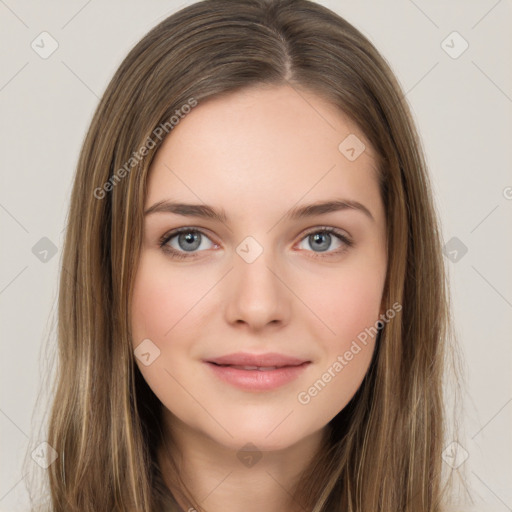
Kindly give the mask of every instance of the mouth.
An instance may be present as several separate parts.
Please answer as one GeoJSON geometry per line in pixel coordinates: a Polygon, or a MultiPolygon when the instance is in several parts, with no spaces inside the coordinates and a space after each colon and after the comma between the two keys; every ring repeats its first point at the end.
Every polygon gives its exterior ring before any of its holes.
{"type": "Polygon", "coordinates": [[[275,353],[254,354],[242,352],[239,352],[209,359],[206,361],[208,362],[222,366],[242,367],[245,369],[258,369],[260,368],[272,370],[278,368],[290,366],[297,366],[310,361],[304,358],[275,353]]]}
{"type": "Polygon", "coordinates": [[[295,367],[300,366],[303,364],[308,364],[308,362],[301,363],[300,365],[295,365],[273,366],[256,366],[240,365],[220,364],[213,362],[208,362],[220,367],[228,367],[240,370],[251,371],[270,371],[279,369],[284,368],[291,368],[295,367]]]}
{"type": "Polygon", "coordinates": [[[300,376],[311,363],[311,361],[300,361],[295,359],[286,365],[282,363],[269,365],[268,362],[257,364],[239,364],[221,363],[217,361],[204,361],[214,376],[221,381],[237,388],[247,391],[257,392],[274,390],[291,382],[300,376]]]}

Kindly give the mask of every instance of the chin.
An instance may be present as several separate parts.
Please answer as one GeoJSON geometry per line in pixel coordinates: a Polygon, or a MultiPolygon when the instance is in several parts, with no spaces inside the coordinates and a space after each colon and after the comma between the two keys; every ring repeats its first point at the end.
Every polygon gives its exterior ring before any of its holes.
{"type": "MultiPolygon", "coordinates": [[[[291,422],[287,428],[283,425],[291,419],[291,414],[289,419],[284,420],[283,424],[279,426],[279,421],[273,423],[271,429],[257,424],[252,425],[231,423],[231,428],[228,429],[232,436],[224,432],[219,436],[219,431],[215,435],[210,437],[220,444],[228,448],[236,451],[245,450],[252,451],[254,445],[260,452],[267,452],[285,450],[309,436],[311,432],[302,430],[290,429],[291,422]]],[[[295,419],[295,427],[298,423],[295,419]]]]}

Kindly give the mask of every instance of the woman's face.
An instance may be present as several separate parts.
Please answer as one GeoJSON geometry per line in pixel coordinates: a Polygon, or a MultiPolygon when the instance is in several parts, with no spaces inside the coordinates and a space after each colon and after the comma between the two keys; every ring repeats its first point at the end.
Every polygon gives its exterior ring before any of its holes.
{"type": "Polygon", "coordinates": [[[257,87],[199,103],[172,130],[154,159],[149,173],[144,232],[142,254],[136,277],[131,315],[136,363],[151,389],[163,404],[167,423],[236,450],[250,442],[261,450],[283,449],[319,431],[347,404],[360,385],[371,361],[376,337],[374,328],[382,312],[381,301],[387,266],[385,216],[377,182],[375,153],[357,126],[319,97],[287,86],[257,87]],[[307,205],[335,202],[359,202],[361,207],[302,209],[307,205]],[[173,232],[179,228],[187,228],[182,234],[173,232]]]}

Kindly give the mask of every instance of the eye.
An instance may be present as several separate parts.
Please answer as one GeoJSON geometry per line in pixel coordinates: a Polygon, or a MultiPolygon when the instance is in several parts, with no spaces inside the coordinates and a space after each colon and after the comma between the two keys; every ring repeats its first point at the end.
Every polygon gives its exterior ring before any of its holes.
{"type": "Polygon", "coordinates": [[[306,243],[311,247],[319,250],[314,252],[316,253],[315,257],[327,257],[339,255],[353,246],[353,241],[337,229],[330,227],[322,227],[309,231],[300,243],[306,243]],[[341,244],[341,248],[337,250],[328,250],[332,245],[332,243],[337,240],[341,244]],[[327,253],[325,255],[321,253],[327,253]]]}
{"type": "MultiPolygon", "coordinates": [[[[159,242],[161,249],[172,257],[177,259],[194,258],[202,250],[208,249],[218,245],[212,242],[204,232],[195,228],[184,227],[175,230],[162,236],[159,242]],[[205,240],[211,241],[210,247],[204,245],[205,240]]],[[[305,242],[315,249],[316,257],[327,257],[339,255],[353,246],[353,242],[341,232],[334,228],[330,227],[321,227],[310,231],[301,239],[301,243],[305,242]],[[336,239],[341,246],[341,249],[333,250],[328,250],[336,239]]]]}
{"type": "MultiPolygon", "coordinates": [[[[184,227],[175,230],[170,233],[166,233],[160,240],[160,246],[164,252],[169,253],[173,257],[180,259],[188,258],[192,258],[196,256],[196,251],[201,248],[205,249],[203,242],[205,239],[209,240],[205,233],[197,229],[184,227]],[[175,239],[176,239],[175,243],[170,243],[175,239]]],[[[207,249],[212,247],[206,247],[207,249]]]]}

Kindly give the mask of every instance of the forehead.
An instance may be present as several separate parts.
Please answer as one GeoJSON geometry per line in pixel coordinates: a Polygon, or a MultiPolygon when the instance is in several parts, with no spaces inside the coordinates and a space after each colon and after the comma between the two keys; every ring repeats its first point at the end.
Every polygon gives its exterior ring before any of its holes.
{"type": "Polygon", "coordinates": [[[163,142],[152,163],[149,174],[146,206],[170,197],[176,200],[217,205],[229,212],[231,207],[238,210],[256,209],[260,212],[271,210],[285,204],[292,206],[298,202],[313,202],[320,199],[343,197],[369,204],[379,202],[376,161],[373,149],[357,125],[334,106],[313,93],[286,86],[266,86],[247,89],[201,102],[180,120],[163,142]]]}

